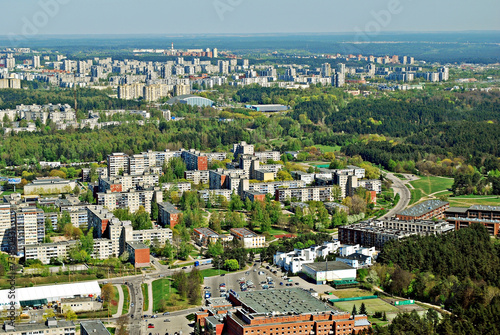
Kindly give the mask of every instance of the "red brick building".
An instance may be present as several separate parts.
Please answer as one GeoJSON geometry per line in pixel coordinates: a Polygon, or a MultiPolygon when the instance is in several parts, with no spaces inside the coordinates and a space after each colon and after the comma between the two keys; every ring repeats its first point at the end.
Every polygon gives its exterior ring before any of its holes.
{"type": "Polygon", "coordinates": [[[350,316],[351,313],[339,312],[314,297],[307,291],[300,288],[287,288],[285,289],[278,289],[236,293],[231,292],[229,298],[233,306],[224,305],[218,298],[212,300],[216,302],[205,310],[196,314],[196,321],[199,325],[204,327],[205,334],[215,334],[242,335],[308,335],[313,333],[317,335],[345,335],[359,332],[372,326],[365,315],[350,316]]]}
{"type": "Polygon", "coordinates": [[[172,230],[179,222],[182,211],[178,210],[173,204],[166,202],[158,203],[158,223],[165,227],[170,227],[172,230]]]}
{"type": "Polygon", "coordinates": [[[414,220],[429,220],[435,218],[440,219],[444,218],[444,213],[449,207],[449,202],[438,200],[428,200],[423,202],[406,209],[401,212],[396,214],[396,217],[401,220],[411,221],[414,220]]]}
{"type": "Polygon", "coordinates": [[[466,208],[451,207],[445,211],[446,222],[455,225],[455,231],[467,227],[474,223],[479,223],[484,225],[487,229],[490,235],[495,236],[500,233],[500,206],[493,206],[473,205],[472,207],[466,208]]]}
{"type": "Polygon", "coordinates": [[[133,264],[135,268],[142,267],[150,267],[150,252],[149,248],[144,244],[140,242],[137,242],[127,242],[126,244],[127,250],[130,256],[129,261],[133,264]]]}

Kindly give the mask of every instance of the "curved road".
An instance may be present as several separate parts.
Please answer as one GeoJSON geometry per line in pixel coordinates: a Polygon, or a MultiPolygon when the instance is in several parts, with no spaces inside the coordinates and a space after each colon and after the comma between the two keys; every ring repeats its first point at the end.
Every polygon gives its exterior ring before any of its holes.
{"type": "Polygon", "coordinates": [[[410,201],[411,195],[410,191],[405,184],[409,181],[403,181],[397,177],[392,173],[387,173],[384,177],[388,179],[393,183],[392,187],[395,193],[400,194],[400,199],[396,206],[383,216],[380,218],[390,218],[407,207],[410,201]]]}

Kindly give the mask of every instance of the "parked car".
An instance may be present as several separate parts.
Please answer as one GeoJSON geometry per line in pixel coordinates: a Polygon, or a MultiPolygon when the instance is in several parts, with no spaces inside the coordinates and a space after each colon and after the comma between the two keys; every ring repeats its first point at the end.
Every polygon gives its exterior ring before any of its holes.
{"type": "Polygon", "coordinates": [[[154,324],[150,323],[149,325],[148,323],[148,328],[155,328],[154,324]]]}
{"type": "Polygon", "coordinates": [[[163,315],[165,316],[166,315],[170,315],[170,313],[168,312],[164,312],[163,315]]]}

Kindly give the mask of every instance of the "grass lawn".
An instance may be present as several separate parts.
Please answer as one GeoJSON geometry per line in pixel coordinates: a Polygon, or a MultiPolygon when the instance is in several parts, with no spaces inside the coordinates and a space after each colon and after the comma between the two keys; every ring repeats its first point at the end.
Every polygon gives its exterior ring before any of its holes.
{"type": "Polygon", "coordinates": [[[374,324],[384,327],[382,326],[386,326],[389,322],[390,321],[383,321],[380,319],[375,318],[371,316],[368,316],[368,321],[369,321],[373,324],[371,325],[376,325],[374,324]]]}
{"type": "Polygon", "coordinates": [[[112,299],[109,307],[110,313],[111,316],[117,313],[118,309],[119,299],[119,295],[118,290],[116,286],[112,286],[113,290],[113,297],[112,299]]]}
{"type": "Polygon", "coordinates": [[[469,207],[472,205],[481,205],[500,206],[500,196],[494,196],[466,195],[467,196],[448,197],[448,201],[450,202],[450,206],[455,207],[469,207]]]}
{"type": "Polygon", "coordinates": [[[374,295],[374,292],[369,291],[357,288],[353,288],[349,289],[340,289],[332,291],[334,296],[335,295],[339,298],[346,298],[357,297],[374,295]]]}
{"type": "Polygon", "coordinates": [[[149,303],[148,289],[147,284],[141,284],[141,286],[143,297],[143,310],[145,311],[148,309],[149,303]]]}
{"type": "MultiPolygon", "coordinates": [[[[219,270],[215,268],[211,268],[209,269],[205,269],[200,271],[202,277],[209,277],[218,276],[219,274],[219,270]]],[[[220,274],[225,274],[229,273],[229,271],[220,269],[220,274]]]]}
{"type": "Polygon", "coordinates": [[[272,237],[271,240],[274,239],[274,235],[278,235],[289,234],[291,233],[283,230],[272,228],[269,230],[269,233],[271,236],[272,237]]]}
{"type": "Polygon", "coordinates": [[[314,147],[318,148],[319,149],[324,153],[329,152],[337,152],[341,150],[341,146],[331,146],[315,144],[314,147]]]}
{"type": "Polygon", "coordinates": [[[389,304],[381,299],[377,298],[378,299],[368,299],[364,300],[352,301],[338,302],[334,303],[334,306],[348,312],[352,311],[354,304],[358,312],[359,312],[362,303],[364,303],[367,310],[368,314],[373,314],[378,311],[382,312],[391,313],[397,313],[400,311],[396,307],[389,304]]]}
{"type": "Polygon", "coordinates": [[[411,204],[418,202],[422,198],[434,193],[450,189],[453,184],[453,178],[449,178],[430,176],[422,177],[417,180],[409,182],[414,188],[414,190],[411,190],[412,195],[410,203],[411,204]]]}
{"type": "Polygon", "coordinates": [[[121,285],[123,292],[124,298],[124,302],[122,311],[122,315],[124,315],[128,313],[130,302],[129,293],[129,289],[127,285],[121,285]]]}
{"type": "Polygon", "coordinates": [[[152,285],[153,293],[153,312],[174,311],[186,309],[193,307],[194,306],[190,305],[187,299],[181,299],[176,289],[169,285],[170,278],[164,278],[153,281],[152,285]],[[167,305],[165,310],[161,309],[161,299],[165,299],[167,305]]]}
{"type": "Polygon", "coordinates": [[[170,285],[169,288],[169,281],[171,285],[171,278],[162,278],[152,282],[153,298],[153,311],[159,311],[160,307],[160,299],[164,299],[169,302],[170,298],[171,293],[177,293],[177,290],[170,285]]]}

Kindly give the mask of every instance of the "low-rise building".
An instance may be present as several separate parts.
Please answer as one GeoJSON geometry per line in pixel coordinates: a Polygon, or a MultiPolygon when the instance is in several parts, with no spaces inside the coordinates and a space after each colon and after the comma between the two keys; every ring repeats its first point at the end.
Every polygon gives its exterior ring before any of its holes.
{"type": "Polygon", "coordinates": [[[209,228],[194,228],[193,232],[195,239],[195,241],[198,245],[206,247],[209,243],[216,243],[219,241],[223,243],[229,242],[233,240],[233,236],[231,235],[218,234],[218,233],[209,228]]]}
{"type": "Polygon", "coordinates": [[[319,257],[325,258],[329,255],[335,252],[339,249],[340,245],[340,241],[328,241],[318,246],[312,246],[308,248],[302,249],[295,249],[290,252],[282,252],[278,251],[273,257],[273,263],[288,272],[297,273],[302,271],[302,265],[312,263],[319,257]]]}
{"type": "Polygon", "coordinates": [[[325,284],[329,282],[347,280],[356,280],[356,269],[353,267],[348,265],[343,262],[337,261],[327,261],[325,262],[318,262],[306,264],[302,264],[302,270],[304,274],[305,274],[315,282],[318,284],[325,284]]]}
{"type": "Polygon", "coordinates": [[[76,313],[83,312],[93,311],[97,311],[102,309],[102,302],[99,302],[96,298],[98,297],[77,297],[73,298],[64,298],[62,299],[58,309],[59,313],[63,313],[70,309],[76,313]]]}
{"type": "Polygon", "coordinates": [[[24,194],[50,194],[71,193],[76,186],[76,182],[59,178],[38,178],[30,184],[24,185],[24,194]]]}
{"type": "Polygon", "coordinates": [[[344,263],[356,269],[358,269],[364,267],[371,266],[372,264],[372,257],[370,256],[365,255],[357,253],[355,253],[345,256],[340,256],[336,257],[336,261],[339,261],[344,263]]]}
{"type": "Polygon", "coordinates": [[[230,231],[233,236],[237,239],[242,242],[244,248],[260,248],[265,247],[265,237],[257,234],[250,230],[246,228],[231,228],[230,231]]]}
{"type": "Polygon", "coordinates": [[[13,335],[41,334],[62,335],[76,335],[76,327],[73,321],[68,321],[58,320],[54,317],[55,318],[49,318],[43,323],[18,323],[12,324],[5,322],[0,330],[0,334],[13,335]]]}

